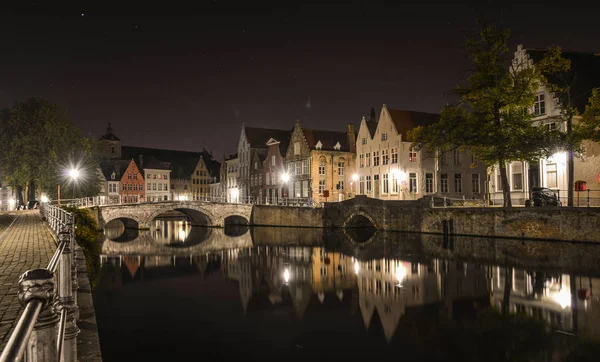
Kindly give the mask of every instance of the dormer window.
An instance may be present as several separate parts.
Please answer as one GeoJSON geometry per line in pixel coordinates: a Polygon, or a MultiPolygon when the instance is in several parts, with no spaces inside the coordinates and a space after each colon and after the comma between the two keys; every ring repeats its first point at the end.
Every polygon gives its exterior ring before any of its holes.
{"type": "Polygon", "coordinates": [[[116,176],[115,172],[114,171],[111,175],[111,180],[115,180],[116,176]]]}
{"type": "Polygon", "coordinates": [[[323,145],[322,145],[321,141],[318,141],[316,145],[315,144],[315,148],[318,150],[321,150],[323,145]]]}
{"type": "Polygon", "coordinates": [[[335,150],[340,150],[341,148],[341,146],[339,142],[338,141],[334,147],[335,150]]]}
{"type": "Polygon", "coordinates": [[[541,94],[536,95],[534,105],[534,116],[541,116],[546,114],[545,103],[545,96],[543,93],[541,94]]]}

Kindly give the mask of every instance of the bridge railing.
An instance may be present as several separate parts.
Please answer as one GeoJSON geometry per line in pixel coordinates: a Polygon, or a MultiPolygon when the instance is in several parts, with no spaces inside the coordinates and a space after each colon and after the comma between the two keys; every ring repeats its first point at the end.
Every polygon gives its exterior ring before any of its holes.
{"type": "Polygon", "coordinates": [[[75,241],[74,226],[74,216],[59,207],[43,203],[40,206],[40,212],[47,222],[58,242],[57,248],[48,265],[45,269],[34,269],[26,271],[19,279],[18,298],[24,309],[13,332],[10,337],[4,350],[0,356],[0,362],[17,361],[77,361],[77,337],[80,331],[77,325],[78,311],[76,294],[77,288],[77,272],[73,250],[75,241]]]}
{"type": "Polygon", "coordinates": [[[220,203],[243,204],[251,204],[289,206],[322,207],[324,205],[311,198],[300,198],[278,197],[271,198],[243,197],[239,197],[228,200],[226,197],[205,196],[199,197],[195,200],[191,199],[184,199],[169,197],[165,200],[164,198],[160,200],[149,200],[133,202],[124,202],[120,199],[111,198],[99,196],[91,197],[77,199],[61,200],[61,205],[65,206],[82,207],[88,207],[110,205],[128,205],[144,203],[154,203],[178,201],[199,201],[220,203]]]}

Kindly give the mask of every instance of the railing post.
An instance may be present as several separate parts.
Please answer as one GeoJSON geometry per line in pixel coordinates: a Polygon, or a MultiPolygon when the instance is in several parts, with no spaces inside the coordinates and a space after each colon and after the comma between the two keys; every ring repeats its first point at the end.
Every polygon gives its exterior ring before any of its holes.
{"type": "Polygon", "coordinates": [[[43,302],[42,309],[38,317],[27,343],[25,351],[24,361],[28,362],[49,361],[58,361],[57,348],[57,339],[56,326],[58,321],[58,317],[55,313],[52,304],[54,297],[54,273],[46,269],[34,269],[26,272],[20,277],[18,299],[23,306],[34,299],[38,299],[43,302]]]}
{"type": "Polygon", "coordinates": [[[591,206],[590,199],[590,189],[587,189],[587,207],[590,207],[591,206]]]}
{"type": "Polygon", "coordinates": [[[66,215],[68,219],[67,224],[64,225],[59,235],[59,242],[66,242],[66,245],[61,256],[58,273],[59,287],[58,299],[55,305],[57,311],[67,310],[67,315],[64,339],[61,350],[63,351],[63,361],[68,362],[75,362],[77,359],[77,345],[76,338],[80,331],[76,323],[76,314],[78,310],[76,302],[76,286],[73,285],[73,240],[72,236],[73,232],[72,215],[66,215]]]}
{"type": "Polygon", "coordinates": [[[447,197],[444,196],[444,204],[443,202],[444,207],[447,207],[447,197]]]}

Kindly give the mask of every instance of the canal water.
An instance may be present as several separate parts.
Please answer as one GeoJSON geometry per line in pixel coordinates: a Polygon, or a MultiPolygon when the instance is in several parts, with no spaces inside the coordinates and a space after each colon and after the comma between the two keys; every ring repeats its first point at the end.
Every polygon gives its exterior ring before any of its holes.
{"type": "Polygon", "coordinates": [[[600,247],[590,244],[459,237],[450,238],[434,235],[376,232],[372,230],[336,230],[240,227],[221,229],[194,227],[183,219],[155,219],[152,231],[140,232],[123,229],[122,225],[105,230],[106,239],[102,249],[100,274],[95,277],[93,294],[104,361],[147,360],[184,361],[234,357],[249,360],[368,360],[381,357],[398,360],[549,361],[598,359],[600,331],[600,247]]]}

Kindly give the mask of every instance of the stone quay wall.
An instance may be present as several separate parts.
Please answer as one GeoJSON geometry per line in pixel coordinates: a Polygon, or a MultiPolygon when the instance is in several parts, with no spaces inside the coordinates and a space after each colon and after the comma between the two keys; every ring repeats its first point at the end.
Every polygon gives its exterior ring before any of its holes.
{"type": "Polygon", "coordinates": [[[320,208],[302,207],[279,206],[273,205],[254,205],[249,225],[262,226],[289,227],[297,227],[320,228],[324,227],[324,209],[320,208]]]}

